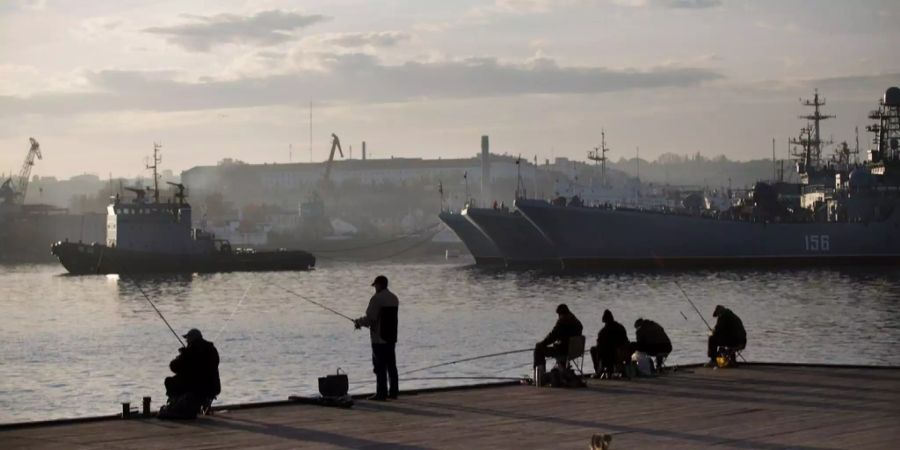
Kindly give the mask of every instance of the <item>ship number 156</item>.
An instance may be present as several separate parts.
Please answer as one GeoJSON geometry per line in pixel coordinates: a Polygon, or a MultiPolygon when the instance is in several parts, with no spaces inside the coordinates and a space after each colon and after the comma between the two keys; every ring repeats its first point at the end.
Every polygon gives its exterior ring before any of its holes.
{"type": "Polygon", "coordinates": [[[805,247],[806,251],[830,251],[830,242],[829,235],[805,235],[805,247]]]}

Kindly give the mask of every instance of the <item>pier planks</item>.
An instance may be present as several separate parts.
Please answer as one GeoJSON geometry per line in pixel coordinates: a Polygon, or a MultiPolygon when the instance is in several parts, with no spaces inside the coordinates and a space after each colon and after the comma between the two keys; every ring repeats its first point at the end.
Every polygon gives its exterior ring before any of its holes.
{"type": "Polygon", "coordinates": [[[317,448],[477,449],[486,448],[585,449],[593,432],[613,433],[613,449],[658,448],[751,448],[758,449],[893,448],[900,439],[900,370],[887,369],[746,365],[737,369],[718,370],[694,368],[653,379],[590,381],[588,389],[556,389],[516,386],[448,391],[405,396],[398,401],[383,403],[360,401],[350,410],[296,404],[224,411],[190,422],[167,422],[155,420],[117,420],[0,430],[0,448],[84,448],[185,449],[245,448],[262,449],[317,448]]]}

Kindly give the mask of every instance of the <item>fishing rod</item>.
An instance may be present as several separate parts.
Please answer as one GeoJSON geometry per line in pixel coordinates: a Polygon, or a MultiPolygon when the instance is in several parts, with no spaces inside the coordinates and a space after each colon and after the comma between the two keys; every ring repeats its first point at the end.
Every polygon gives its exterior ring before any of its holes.
{"type": "Polygon", "coordinates": [[[462,359],[438,364],[402,372],[400,375],[404,375],[440,367],[481,359],[518,353],[521,353],[535,350],[532,348],[528,348],[524,349],[521,349],[483,355],[462,359]]]}
{"type": "Polygon", "coordinates": [[[713,329],[706,320],[702,314],[678,282],[678,281],[673,279],[674,284],[678,287],[683,296],[689,303],[701,319],[708,329],[709,331],[713,331],[713,329]]]}
{"type": "MultiPolygon", "coordinates": [[[[137,280],[131,277],[132,282],[151,306],[166,325],[179,342],[182,347],[186,347],[185,343],[183,342],[181,338],[178,334],[173,328],[160,311],[155,304],[141,287],[137,280]]],[[[122,276],[125,274],[120,274],[118,275],[122,276]]]]}
{"type": "MultiPolygon", "coordinates": [[[[674,284],[676,285],[684,297],[691,305],[701,319],[704,323],[710,332],[714,331],[702,314],[678,282],[678,281],[673,279],[674,284]]],[[[737,354],[746,364],[747,360],[743,356],[740,351],[736,351],[737,354]]]]}
{"type": "MultiPolygon", "coordinates": [[[[520,377],[484,376],[442,376],[440,377],[420,377],[404,378],[403,381],[416,381],[439,380],[500,380],[519,381],[523,379],[520,377]]],[[[350,381],[349,384],[368,384],[378,381],[376,380],[363,380],[359,381],[350,381]]]]}
{"type": "MultiPolygon", "coordinates": [[[[182,347],[186,347],[186,345],[161,312],[143,289],[138,281],[133,277],[131,277],[122,271],[116,275],[130,280],[135,286],[161,319],[176,338],[182,347]]],[[[101,254],[97,264],[96,272],[100,275],[100,267],[105,254],[105,247],[101,250],[101,254]]],[[[123,264],[123,270],[125,267],[123,264]]]]}
{"type": "Polygon", "coordinates": [[[348,320],[355,323],[356,321],[350,317],[335,310],[327,306],[306,297],[300,294],[276,284],[272,284],[275,286],[304,300],[320,307],[324,309],[348,320]]]}

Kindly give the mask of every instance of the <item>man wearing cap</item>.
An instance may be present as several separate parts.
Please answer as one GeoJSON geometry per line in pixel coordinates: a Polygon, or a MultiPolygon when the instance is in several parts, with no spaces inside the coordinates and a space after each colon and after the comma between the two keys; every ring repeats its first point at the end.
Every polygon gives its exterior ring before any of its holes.
{"type": "Polygon", "coordinates": [[[712,367],[716,365],[716,359],[718,347],[723,346],[735,351],[740,351],[746,347],[746,333],[741,319],[733,312],[729,309],[721,305],[717,305],[712,316],[717,318],[716,324],[708,340],[708,356],[710,360],[708,366],[712,367]]]}
{"type": "Polygon", "coordinates": [[[195,416],[202,406],[207,405],[220,394],[221,388],[218,369],[219,361],[219,355],[213,343],[205,340],[199,330],[195,328],[190,330],[183,336],[186,341],[186,346],[179,349],[179,355],[170,362],[170,370],[176,375],[165,378],[166,393],[169,399],[168,405],[170,417],[186,418],[195,416]]]}
{"type": "Polygon", "coordinates": [[[396,399],[398,395],[398,374],[396,364],[395,348],[397,340],[399,302],[397,296],[388,290],[388,279],[382,275],[378,275],[372,284],[375,289],[375,293],[370,300],[365,315],[354,321],[356,328],[369,327],[372,349],[373,370],[376,376],[376,394],[369,399],[383,401],[389,398],[396,399]],[[388,378],[390,382],[390,388],[388,391],[388,378]]]}
{"type": "Polygon", "coordinates": [[[536,344],[534,351],[534,367],[544,367],[546,357],[562,357],[568,355],[568,346],[570,338],[582,335],[583,327],[581,323],[573,313],[571,312],[566,304],[559,304],[556,310],[558,319],[550,333],[541,341],[536,344]]]}

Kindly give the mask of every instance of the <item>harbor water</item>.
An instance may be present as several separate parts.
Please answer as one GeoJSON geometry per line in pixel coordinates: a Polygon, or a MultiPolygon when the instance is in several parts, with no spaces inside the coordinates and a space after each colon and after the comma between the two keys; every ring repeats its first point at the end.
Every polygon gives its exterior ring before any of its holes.
{"type": "MultiPolygon", "coordinates": [[[[563,273],[534,270],[511,271],[480,268],[463,259],[456,263],[323,263],[313,272],[232,273],[131,278],[112,276],[68,276],[60,265],[0,265],[0,423],[112,414],[127,400],[137,406],[143,396],[152,396],[155,408],[164,400],[163,379],[170,374],[167,363],[176,355],[179,343],[143,296],[142,289],[180,334],[195,326],[220,349],[222,389],[218,404],[286,399],[290,395],[315,395],[318,378],[341,368],[350,375],[352,393],[373,391],[368,331],[355,331],[350,321],[287,292],[285,288],[354,318],[362,315],[372,291],[370,284],[375,275],[386,274],[401,302],[398,359],[400,372],[473,356],[531,347],[552,328],[556,304],[566,302],[583,323],[589,343],[595,339],[603,310],[608,307],[634,338],[633,321],[640,317],[654,319],[665,327],[675,346],[668,364],[704,362],[707,328],[678,288],[683,288],[709,322],[715,304],[728,305],[742,318],[748,331],[747,360],[900,366],[900,268],[852,268],[669,272],[563,273]]],[[[519,377],[530,373],[531,353],[526,352],[456,364],[401,377],[401,389],[489,381],[478,377],[519,377]]]]}

